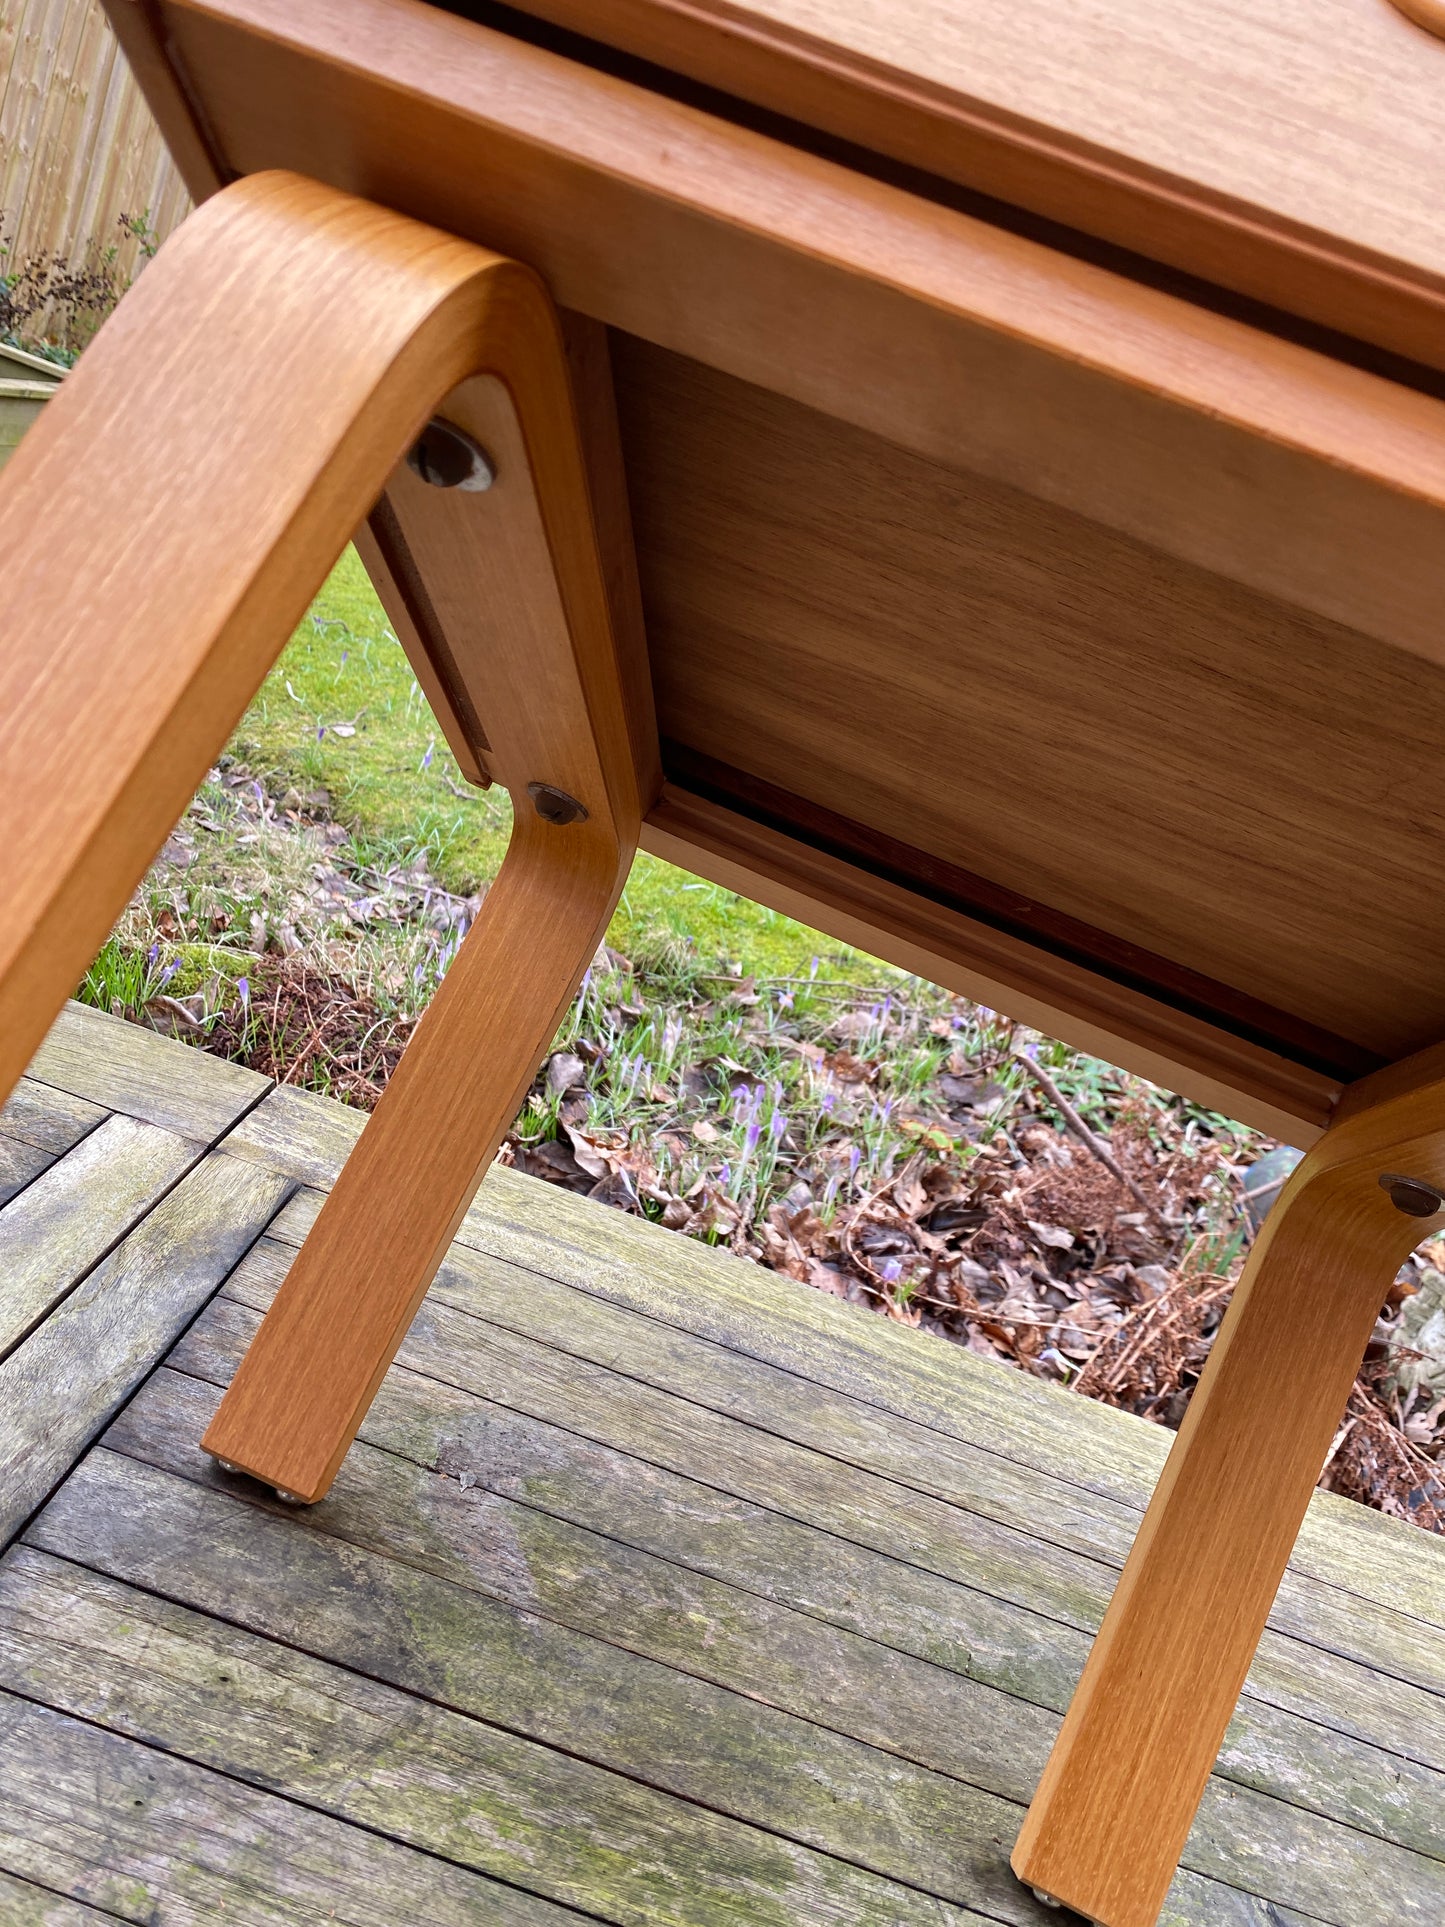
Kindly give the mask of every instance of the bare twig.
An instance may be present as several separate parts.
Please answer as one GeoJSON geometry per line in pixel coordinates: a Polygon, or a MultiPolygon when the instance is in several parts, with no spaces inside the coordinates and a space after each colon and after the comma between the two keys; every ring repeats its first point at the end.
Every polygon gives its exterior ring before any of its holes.
{"type": "Polygon", "coordinates": [[[1020,1050],[1014,1053],[1015,1060],[1037,1083],[1064,1119],[1067,1126],[1096,1158],[1131,1194],[1143,1209],[1161,1229],[1172,1229],[1157,1205],[1152,1203],[1137,1183],[1120,1165],[1105,1142],[1093,1132],[1043,1069],[1020,1050]]]}

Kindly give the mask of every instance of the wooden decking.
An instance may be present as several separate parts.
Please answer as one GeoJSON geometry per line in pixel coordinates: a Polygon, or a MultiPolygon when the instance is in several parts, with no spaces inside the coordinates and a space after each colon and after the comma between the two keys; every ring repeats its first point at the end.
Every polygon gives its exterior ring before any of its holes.
{"type": "MultiPolygon", "coordinates": [[[[1013,1836],[1168,1440],[1156,1430],[509,1171],[490,1177],[330,1499],[302,1513],[214,1470],[195,1443],[361,1122],[355,1114],[86,1011],[70,1010],[0,1123],[0,1487],[0,1897],[0,1924],[353,1922],[356,1927],[547,1927],[581,1919],[678,1927],[1058,1922],[1007,1871],[1013,1836]]],[[[1445,1545],[1333,1498],[1317,1499],[1164,1916],[1172,1927],[1441,1927],[1445,1898],[1445,1545]]]]}

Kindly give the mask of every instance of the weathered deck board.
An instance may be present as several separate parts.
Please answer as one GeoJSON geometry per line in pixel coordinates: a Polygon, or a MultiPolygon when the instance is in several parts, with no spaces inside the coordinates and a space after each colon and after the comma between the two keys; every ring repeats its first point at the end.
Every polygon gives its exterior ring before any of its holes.
{"type": "MultiPolygon", "coordinates": [[[[250,1493],[233,1495],[103,1451],[86,1460],[32,1528],[25,1541],[132,1583],[162,1569],[169,1597],[530,1739],[618,1773],[765,1837],[772,1876],[754,1876],[782,1919],[801,1923],[952,1919],[957,1905],[1019,1927],[1043,1927],[1049,1916],[1013,1880],[1006,1861],[1022,1808],[620,1647],[574,1632],[535,1609],[521,1611],[392,1556],[334,1539],[317,1516],[273,1513],[250,1493]]],[[[1261,1900],[1185,1873],[1178,1878],[1167,1922],[1182,1927],[1218,1918],[1263,1927],[1270,1915],[1261,1900]]],[[[1428,1922],[1407,1875],[1402,1923],[1428,1922]]],[[[1419,1869],[1435,1864],[1398,1856],[1419,1869]]]]}
{"type": "MultiPolygon", "coordinates": [[[[1080,1488],[1025,1468],[1004,1468],[991,1480],[997,1455],[980,1453],[778,1368],[465,1248],[456,1248],[433,1287],[429,1303],[477,1314],[489,1329],[469,1334],[474,1364],[465,1386],[507,1399],[517,1371],[506,1331],[546,1347],[525,1351],[526,1385],[514,1394],[532,1414],[595,1432],[604,1441],[692,1472],[744,1496],[802,1509],[807,1520],[1091,1631],[1096,1627],[1129,1543],[1137,1516],[1080,1488]],[[972,1515],[965,1536],[954,1507],[972,1515]]],[[[1247,1690],[1319,1717],[1315,1680],[1340,1681],[1328,1717],[1365,1739],[1392,1729],[1401,1697],[1374,1677],[1381,1674],[1432,1693],[1445,1691],[1445,1640],[1414,1618],[1300,1575],[1287,1580],[1247,1690]],[[1372,1671],[1364,1686],[1341,1666],[1293,1651],[1282,1632],[1372,1671]]],[[[464,1327],[439,1344],[423,1369],[454,1379],[469,1353],[464,1327]]],[[[277,1241],[298,1235],[314,1206],[314,1192],[294,1199],[272,1227],[277,1241]]],[[[1424,1763],[1445,1768],[1444,1707],[1433,1723],[1442,1739],[1424,1763]]],[[[233,1281],[233,1292],[244,1296],[266,1258],[233,1281]]]]}
{"type": "Polygon", "coordinates": [[[205,1143],[213,1143],[271,1088],[269,1080],[250,1070],[108,1016],[88,1006],[73,1001],[66,1006],[28,1068],[29,1078],[103,1108],[205,1143]]]}
{"type": "Polygon", "coordinates": [[[0,1130],[8,1136],[58,1156],[69,1150],[110,1114],[105,1107],[27,1076],[22,1078],[0,1111],[0,1130]]]}
{"type": "MultiPolygon", "coordinates": [[[[262,1231],[285,1196],[290,1181],[259,1166],[217,1153],[193,1168],[0,1364],[0,1546],[4,1545],[91,1441],[262,1231]]],[[[0,1250],[7,1247],[8,1215],[0,1215],[0,1250]]]]}
{"type": "MultiPolygon", "coordinates": [[[[711,1924],[747,1919],[889,1920],[888,1887],[784,1843],[438,1704],[409,1698],[382,1680],[363,1676],[35,1552],[23,1551],[0,1572],[0,1665],[5,1677],[120,1731],[166,1736],[167,1745],[468,1865],[550,1888],[621,1920],[711,1924]],[[274,1736],[284,1726],[294,1744],[279,1755],[274,1736]],[[548,1842],[545,1870],[538,1870],[537,1839],[548,1842]]],[[[977,1918],[940,1908],[939,1922],[977,1918]]]]}
{"type": "Polygon", "coordinates": [[[0,1214],[0,1355],[9,1350],[71,1290],[77,1281],[131,1230],[196,1161],[202,1147],[165,1129],[120,1115],[110,1117],[19,1193],[0,1214]]]}
{"type": "MultiPolygon", "coordinates": [[[[34,1082],[0,1134],[57,1160],[0,1212],[0,1229],[47,1185],[61,1217],[101,1133],[148,1125],[192,1146],[192,1166],[73,1276],[49,1315],[0,1368],[0,1507],[54,1493],[0,1562],[0,1919],[146,1922],[557,1923],[586,1920],[652,1927],[978,1927],[1053,1923],[1006,1869],[1015,1830],[1168,1441],[1167,1435],[515,1174],[492,1173],[328,1500],[300,1514],[200,1454],[198,1435],[316,1209],[315,1185],[327,1183],[362,1121],[317,1098],[212,1080],[209,1059],[89,1012],[67,1015],[52,1039],[60,1083],[34,1082]],[[79,1067],[115,1037],[119,1068],[79,1067]],[[111,1411],[101,1442],[65,1470],[111,1411]]],[[[1445,1917],[1445,1658],[1436,1541],[1327,1500],[1280,1602],[1163,1915],[1167,1927],[1437,1927],[1445,1917]]]]}
{"type": "Polygon", "coordinates": [[[103,1927],[130,1917],[107,1911],[103,1912],[68,1899],[51,1890],[0,1871],[0,1919],[9,1927],[103,1927]]]}
{"type": "Polygon", "coordinates": [[[568,1927],[578,1916],[425,1854],[104,1729],[9,1695],[0,1695],[0,1757],[4,1757],[6,1799],[0,1802],[0,1867],[139,1927],[278,1927],[282,1924],[344,1921],[347,1927],[475,1927],[482,1921],[504,1927],[568,1927]]]}
{"type": "MultiPolygon", "coordinates": [[[[1085,1633],[730,1495],[405,1368],[394,1372],[361,1437],[446,1479],[442,1497],[424,1480],[380,1521],[372,1501],[352,1503],[348,1480],[326,1506],[328,1529],[357,1543],[376,1545],[379,1532],[414,1562],[455,1578],[461,1572],[445,1521],[458,1515],[467,1523],[468,1581],[524,1607],[537,1602],[582,1631],[601,1621],[619,1638],[635,1610],[631,1549],[670,1562],[663,1622],[626,1635],[628,1644],[679,1664],[667,1614],[699,1626],[708,1617],[701,1602],[719,1579],[749,1597],[732,1599],[691,1668],[1013,1799],[1028,1799],[1056,1722],[1028,1710],[1064,1711],[1088,1647],[1085,1633]],[[497,1532],[528,1549],[526,1594],[507,1591],[512,1566],[476,1567],[474,1553],[497,1532]],[[689,1592],[681,1573],[702,1576],[689,1592]]],[[[1370,1745],[1319,1721],[1325,1694],[1316,1689],[1313,1719],[1254,1699],[1243,1700],[1221,1755],[1220,1776],[1422,1853],[1445,1859],[1445,1777],[1389,1743],[1416,1721],[1415,1747],[1431,1751],[1445,1735],[1445,1706],[1412,1691],[1393,1699],[1389,1683],[1368,1675],[1355,1682],[1362,1702],[1377,1694],[1393,1723],[1385,1745],[1370,1745]]],[[[209,1476],[193,1444],[214,1400],[189,1394],[163,1371],[152,1391],[174,1403],[174,1416],[132,1408],[109,1441],[128,1450],[137,1424],[146,1428],[137,1450],[191,1477],[209,1476]]],[[[254,1326],[242,1306],[217,1302],[171,1356],[177,1368],[225,1385],[254,1326]]],[[[446,1358],[458,1321],[442,1317],[434,1339],[405,1354],[424,1369],[446,1358]]]]}
{"type": "MultiPolygon", "coordinates": [[[[521,1606],[535,1599],[581,1630],[601,1619],[617,1638],[631,1621],[633,1560],[613,1542],[666,1558],[673,1566],[663,1620],[626,1638],[675,1664],[666,1616],[682,1583],[677,1569],[703,1575],[682,1616],[702,1624],[700,1598],[718,1578],[754,1596],[731,1607],[693,1667],[862,1737],[1016,1798],[1027,1798],[1055,1724],[998,1699],[999,1692],[1058,1713],[1066,1704],[1087,1647],[1087,1637],[1040,1613],[941,1578],[721,1492],[462,1392],[445,1391],[432,1370],[466,1348],[454,1318],[441,1317],[432,1341],[407,1353],[429,1376],[397,1371],[362,1436],[422,1466],[476,1479],[476,1487],[451,1499],[481,1533],[480,1506],[488,1491],[521,1497],[540,1517],[508,1510],[510,1537],[534,1545],[526,1570],[560,1576],[525,1596],[506,1594],[506,1569],[472,1577],[521,1606]],[[720,1674],[731,1638],[743,1643],[732,1676],[720,1674]],[[867,1655],[851,1645],[854,1632],[869,1638],[867,1655]],[[799,1609],[778,1615],[765,1600],[799,1609]]],[[[1403,1756],[1393,1740],[1416,1723],[1411,1746],[1432,1753],[1445,1735],[1445,1710],[1436,1699],[1355,1669],[1352,1704],[1313,1676],[1306,1653],[1296,1670],[1309,1717],[1252,1698],[1243,1701],[1221,1761],[1221,1776],[1429,1854],[1445,1854],[1445,1777],[1403,1756]],[[1340,1725],[1362,1706],[1386,1736],[1383,1746],[1355,1740],[1340,1725]]],[[[375,1529],[406,1537],[406,1557],[457,1577],[447,1546],[447,1502],[423,1482],[375,1529]]],[[[238,1309],[218,1303],[175,1356],[181,1366],[224,1384],[249,1330],[234,1323],[238,1309]]],[[[368,1544],[374,1504],[344,1505],[340,1494],[327,1510],[328,1529],[368,1544]]],[[[204,1477],[188,1428],[206,1419],[210,1401],[201,1401],[190,1418],[172,1429],[168,1465],[204,1477]]],[[[1224,1859],[1191,1862],[1229,1878],[1224,1859]]],[[[135,1412],[111,1436],[126,1438],[135,1412]]]]}
{"type": "MultiPolygon", "coordinates": [[[[1033,1470],[1080,1492],[1111,1500],[1136,1519],[1147,1502],[1171,1442],[1169,1433],[949,1345],[920,1343],[914,1334],[689,1239],[660,1264],[655,1228],[627,1216],[614,1228],[585,1200],[504,1169],[492,1169],[458,1234],[458,1243],[739,1353],[987,1454],[1018,1472],[1033,1470]]],[[[1291,1565],[1291,1581],[1301,1574],[1445,1630],[1445,1543],[1405,1525],[1326,1493],[1315,1495],[1291,1565]]],[[[282,1169],[306,1186],[328,1186],[362,1127],[360,1117],[309,1093],[277,1089],[236,1130],[229,1148],[282,1169]]],[[[318,1205],[303,1191],[277,1226],[276,1235],[299,1238],[318,1205]]]]}
{"type": "Polygon", "coordinates": [[[0,1130],[0,1208],[6,1204],[54,1162],[55,1153],[12,1137],[0,1130]]]}

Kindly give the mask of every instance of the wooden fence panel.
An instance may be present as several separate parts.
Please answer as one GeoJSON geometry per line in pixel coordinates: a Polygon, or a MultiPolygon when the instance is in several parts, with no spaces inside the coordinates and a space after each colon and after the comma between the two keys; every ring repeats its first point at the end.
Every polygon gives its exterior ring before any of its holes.
{"type": "Polygon", "coordinates": [[[43,251],[79,261],[91,247],[116,250],[115,263],[123,279],[133,275],[140,263],[140,243],[119,229],[120,216],[144,216],[157,238],[164,238],[189,210],[189,198],[97,0],[0,0],[0,231],[13,259],[43,251]]]}

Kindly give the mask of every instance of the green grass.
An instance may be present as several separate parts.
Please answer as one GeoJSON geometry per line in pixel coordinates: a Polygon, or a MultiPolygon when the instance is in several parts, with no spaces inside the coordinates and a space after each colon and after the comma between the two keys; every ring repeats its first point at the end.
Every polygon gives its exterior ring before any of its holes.
{"type": "MultiPolygon", "coordinates": [[[[478,791],[465,784],[354,551],[348,549],[242,721],[230,749],[273,789],[328,789],[335,817],[351,832],[364,859],[381,867],[420,855],[445,888],[467,895],[499,869],[510,829],[510,801],[503,790],[478,791]]],[[[645,854],[638,855],[608,939],[624,955],[678,941],[709,962],[775,978],[806,975],[819,957],[829,974],[872,984],[902,975],[757,904],[645,854]]]]}

